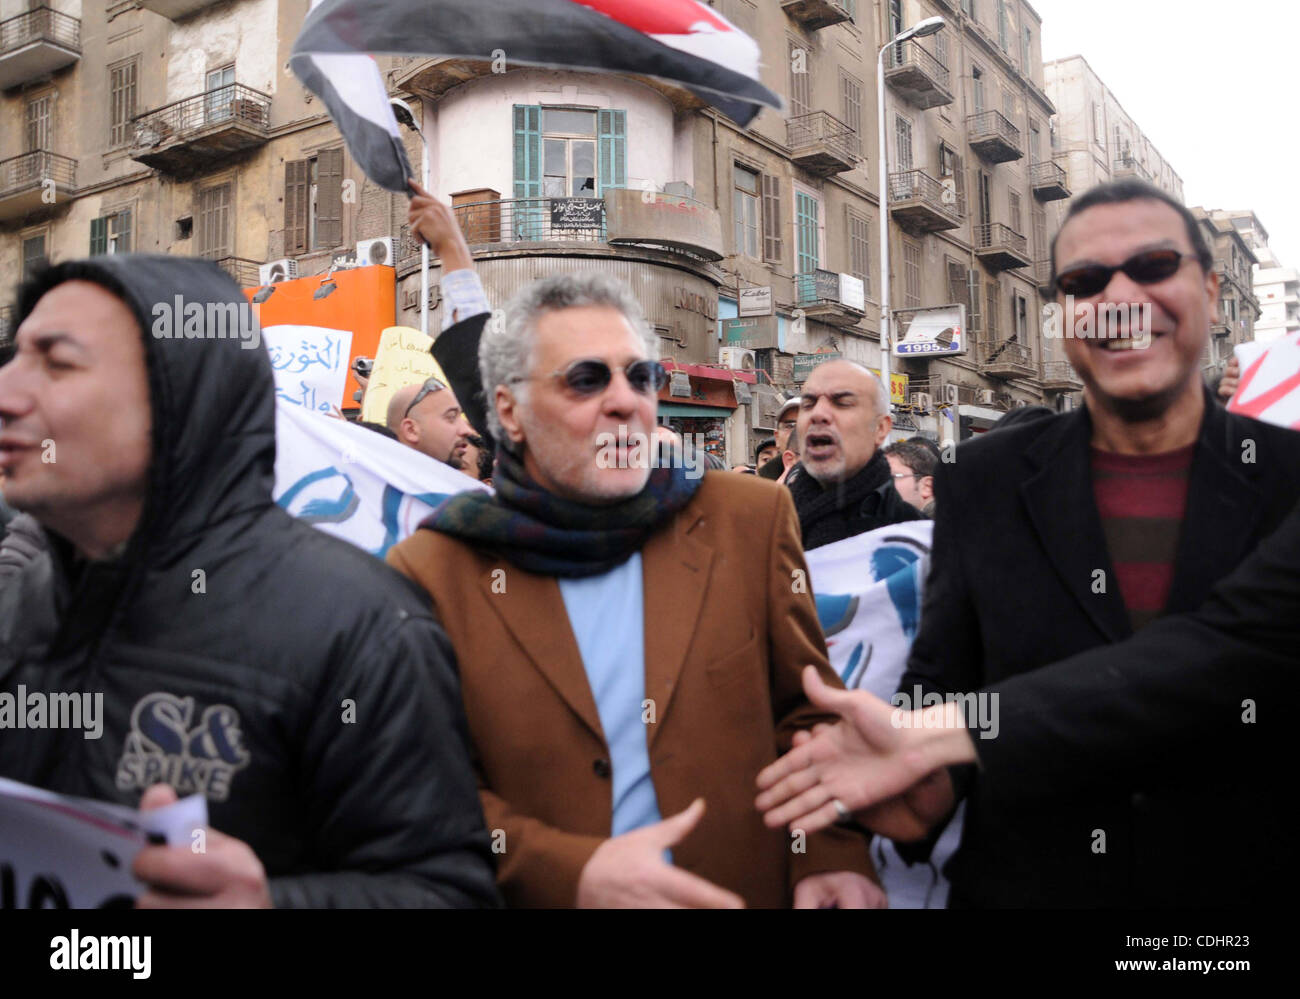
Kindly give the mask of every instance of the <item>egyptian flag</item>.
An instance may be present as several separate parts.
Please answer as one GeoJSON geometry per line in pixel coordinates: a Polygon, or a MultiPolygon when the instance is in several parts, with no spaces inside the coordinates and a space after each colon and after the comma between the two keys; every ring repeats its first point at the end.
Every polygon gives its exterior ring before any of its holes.
{"type": "Polygon", "coordinates": [[[304,84],[324,101],[358,163],[372,181],[392,191],[407,191],[406,179],[412,174],[380,74],[368,53],[467,58],[489,60],[502,53],[508,64],[652,76],[683,85],[741,125],[748,125],[764,106],[782,108],[782,100],[759,82],[759,49],[756,42],[699,0],[320,0],[308,16],[290,57],[291,67],[304,84]]]}

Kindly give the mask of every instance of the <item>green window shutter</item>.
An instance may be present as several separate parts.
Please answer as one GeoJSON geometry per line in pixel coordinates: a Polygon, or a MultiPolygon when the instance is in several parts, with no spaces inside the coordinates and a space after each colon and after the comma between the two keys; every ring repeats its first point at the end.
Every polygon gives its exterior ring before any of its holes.
{"type": "Polygon", "coordinates": [[[537,198],[541,197],[542,179],[541,133],[541,106],[514,105],[513,111],[514,131],[514,198],[537,198]]]}
{"type": "Polygon", "coordinates": [[[598,110],[598,155],[599,163],[598,170],[601,190],[625,188],[627,183],[626,154],[626,112],[622,110],[598,110]]]}
{"type": "Polygon", "coordinates": [[[797,250],[797,273],[805,274],[815,272],[819,267],[819,205],[815,199],[801,192],[796,192],[797,250]]]}
{"type": "Polygon", "coordinates": [[[107,217],[91,219],[90,228],[90,245],[89,252],[91,256],[102,255],[107,252],[107,217]]]}

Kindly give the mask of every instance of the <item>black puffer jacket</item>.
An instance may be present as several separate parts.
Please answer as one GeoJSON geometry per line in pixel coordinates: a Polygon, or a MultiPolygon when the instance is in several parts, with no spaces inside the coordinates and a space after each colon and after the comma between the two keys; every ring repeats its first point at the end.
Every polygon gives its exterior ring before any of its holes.
{"type": "MultiPolygon", "coordinates": [[[[380,561],[293,519],[271,501],[276,442],[273,377],[265,348],[247,349],[239,339],[160,339],[145,333],[155,454],[143,518],[120,557],[88,564],[52,533],[44,587],[36,571],[24,575],[16,632],[0,655],[0,691],[103,692],[103,737],[86,740],[82,731],[0,730],[0,775],[58,791],[136,805],[146,784],[163,779],[183,794],[205,792],[212,827],[248,842],[265,866],[276,906],[489,906],[499,904],[489,843],[473,778],[452,650],[414,588],[380,561]]],[[[215,265],[177,258],[128,254],[60,265],[42,289],[76,277],[100,283],[126,300],[148,331],[154,302],[244,302],[237,288],[215,265]]],[[[19,301],[19,321],[32,310],[39,293],[19,301]]]]}

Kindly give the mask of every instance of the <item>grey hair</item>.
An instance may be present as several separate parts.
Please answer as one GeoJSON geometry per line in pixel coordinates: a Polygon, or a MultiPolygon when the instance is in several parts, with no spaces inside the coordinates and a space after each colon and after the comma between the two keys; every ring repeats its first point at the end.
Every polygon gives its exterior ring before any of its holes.
{"type": "Polygon", "coordinates": [[[615,277],[597,272],[580,272],[554,275],[534,281],[515,294],[505,306],[504,319],[495,315],[486,326],[480,340],[478,357],[489,428],[497,442],[505,446],[509,444],[497,414],[494,397],[497,386],[509,386],[519,400],[526,398],[528,382],[521,380],[529,375],[533,358],[537,320],[546,312],[584,306],[610,306],[621,312],[642,340],[649,358],[658,359],[658,338],[646,321],[640,305],[629,286],[615,277]]]}

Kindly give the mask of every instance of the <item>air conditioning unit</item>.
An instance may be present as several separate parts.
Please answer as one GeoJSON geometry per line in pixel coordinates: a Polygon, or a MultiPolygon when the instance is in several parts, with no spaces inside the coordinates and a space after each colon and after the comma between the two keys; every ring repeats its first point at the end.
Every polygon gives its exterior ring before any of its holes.
{"type": "Polygon", "coordinates": [[[1029,404],[1026,400],[1015,400],[1013,404],[1013,409],[1018,409],[1027,408],[1029,404]]]}
{"type": "Polygon", "coordinates": [[[933,410],[933,397],[929,393],[923,392],[910,393],[909,402],[913,409],[923,412],[928,412],[933,410]]]}
{"type": "Polygon", "coordinates": [[[283,258],[259,265],[259,280],[262,285],[266,285],[278,283],[299,277],[297,260],[290,258],[283,258]]]}
{"type": "Polygon", "coordinates": [[[754,370],[756,353],[753,349],[734,347],[724,347],[719,350],[719,363],[731,369],[747,371],[754,370]]]}
{"type": "Polygon", "coordinates": [[[946,383],[942,385],[943,404],[951,406],[959,405],[959,386],[951,383],[946,383]]]}
{"type": "Polygon", "coordinates": [[[976,396],[977,404],[991,406],[994,401],[994,394],[992,390],[982,389],[976,391],[976,396]]]}
{"type": "Polygon", "coordinates": [[[356,258],[358,266],[384,265],[389,266],[395,266],[393,237],[382,237],[358,241],[356,245],[356,258]]]}

